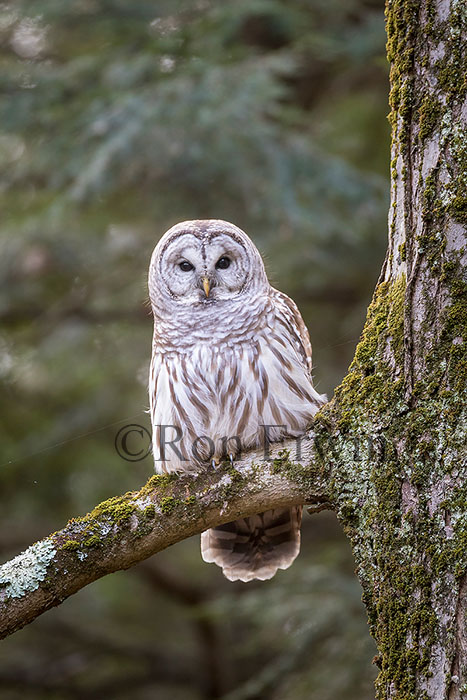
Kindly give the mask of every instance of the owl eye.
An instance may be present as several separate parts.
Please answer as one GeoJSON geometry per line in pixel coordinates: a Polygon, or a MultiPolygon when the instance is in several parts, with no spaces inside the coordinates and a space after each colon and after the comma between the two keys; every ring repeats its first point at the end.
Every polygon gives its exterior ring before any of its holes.
{"type": "Polygon", "coordinates": [[[217,270],[218,269],[227,269],[230,265],[231,261],[230,258],[226,257],[227,256],[222,256],[217,262],[215,266],[217,270]]]}
{"type": "Polygon", "coordinates": [[[179,265],[180,269],[184,272],[188,272],[194,269],[193,265],[187,261],[182,261],[179,265]]]}

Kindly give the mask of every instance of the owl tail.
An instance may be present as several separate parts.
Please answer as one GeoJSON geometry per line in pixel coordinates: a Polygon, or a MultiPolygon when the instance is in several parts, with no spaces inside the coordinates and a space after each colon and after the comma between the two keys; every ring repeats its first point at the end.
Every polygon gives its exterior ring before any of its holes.
{"type": "Polygon", "coordinates": [[[203,532],[201,536],[201,551],[204,561],[216,564],[221,567],[226,578],[232,581],[240,580],[246,582],[256,579],[264,580],[272,578],[278,569],[287,569],[297,557],[300,547],[300,528],[302,512],[302,506],[295,506],[291,508],[279,508],[234,521],[203,532]]]}

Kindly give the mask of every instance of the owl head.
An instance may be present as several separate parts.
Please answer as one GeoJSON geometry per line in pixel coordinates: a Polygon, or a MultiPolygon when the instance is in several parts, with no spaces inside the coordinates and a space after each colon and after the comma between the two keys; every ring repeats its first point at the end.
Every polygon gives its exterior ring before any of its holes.
{"type": "Polygon", "coordinates": [[[163,303],[203,306],[212,308],[224,301],[236,299],[262,292],[269,286],[261,257],[257,249],[249,238],[242,230],[230,223],[220,220],[196,220],[179,223],[165,233],[155,248],[151,260],[149,275],[149,292],[153,306],[162,299],[163,303]]]}

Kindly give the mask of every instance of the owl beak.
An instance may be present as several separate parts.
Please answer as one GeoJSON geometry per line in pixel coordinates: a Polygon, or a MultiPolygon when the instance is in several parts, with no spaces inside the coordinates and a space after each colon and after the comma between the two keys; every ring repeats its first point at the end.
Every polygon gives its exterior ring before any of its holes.
{"type": "Polygon", "coordinates": [[[210,289],[210,284],[209,279],[205,276],[203,277],[202,278],[202,283],[203,287],[206,297],[209,297],[210,289]]]}

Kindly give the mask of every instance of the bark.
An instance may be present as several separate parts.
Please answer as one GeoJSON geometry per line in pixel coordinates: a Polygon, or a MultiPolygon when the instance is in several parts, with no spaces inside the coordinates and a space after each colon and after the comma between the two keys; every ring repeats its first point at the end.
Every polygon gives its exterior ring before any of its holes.
{"type": "Polygon", "coordinates": [[[182,539],[214,525],[269,508],[297,503],[331,504],[341,520],[352,545],[372,633],[378,646],[380,669],[376,690],[379,700],[458,700],[467,697],[467,642],[466,619],[467,585],[466,344],[467,310],[466,239],[467,205],[466,5],[460,0],[387,0],[388,55],[391,62],[390,122],[393,128],[388,252],[353,362],[333,400],[319,414],[298,458],[293,441],[275,448],[275,460],[265,464],[258,455],[249,455],[242,463],[192,478],[153,477],[141,491],[105,502],[84,518],[75,520],[0,570],[1,632],[6,635],[100,576],[129,566],[182,539]]]}

